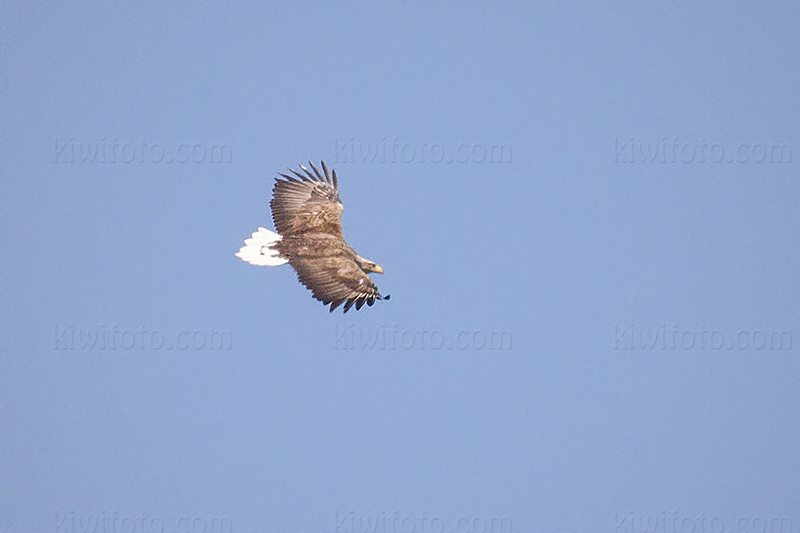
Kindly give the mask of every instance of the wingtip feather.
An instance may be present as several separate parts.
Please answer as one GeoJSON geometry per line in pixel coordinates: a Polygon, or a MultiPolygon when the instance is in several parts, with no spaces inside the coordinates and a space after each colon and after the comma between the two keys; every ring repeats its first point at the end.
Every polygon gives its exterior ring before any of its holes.
{"type": "Polygon", "coordinates": [[[321,161],[321,165],[327,182],[332,185],[332,181],[330,173],[324,161],[321,161]]]}

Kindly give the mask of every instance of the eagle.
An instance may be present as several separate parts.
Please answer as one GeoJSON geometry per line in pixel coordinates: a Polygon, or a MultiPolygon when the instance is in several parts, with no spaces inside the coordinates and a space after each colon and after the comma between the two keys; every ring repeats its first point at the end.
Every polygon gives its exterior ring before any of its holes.
{"type": "Polygon", "coordinates": [[[235,255],[250,264],[261,266],[279,266],[288,262],[294,269],[300,282],[311,291],[314,298],[329,306],[331,312],[344,303],[344,314],[353,306],[359,311],[364,304],[372,306],[376,300],[389,300],[390,295],[382,296],[368,274],[373,273],[383,274],[383,269],[376,263],[358,255],[344,240],[341,221],[343,206],[338,195],[338,178],[335,170],[329,170],[321,160],[322,173],[309,161],[310,169],[303,165],[299,165],[301,172],[290,168],[291,175],[280,172],[281,179],[276,177],[270,206],[276,233],[261,226],[235,255]]]}

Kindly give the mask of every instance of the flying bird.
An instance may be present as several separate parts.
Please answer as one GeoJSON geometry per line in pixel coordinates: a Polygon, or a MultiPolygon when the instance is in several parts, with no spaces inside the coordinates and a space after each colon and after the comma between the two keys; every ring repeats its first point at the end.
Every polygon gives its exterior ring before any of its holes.
{"type": "Polygon", "coordinates": [[[288,262],[295,270],[299,281],[312,292],[313,297],[330,307],[331,312],[343,303],[345,314],[353,305],[358,310],[365,304],[372,306],[376,300],[389,300],[390,295],[382,296],[368,274],[372,272],[382,274],[384,269],[372,261],[362,258],[345,242],[341,222],[343,207],[338,194],[338,180],[336,172],[321,162],[322,173],[309,161],[310,169],[300,164],[301,172],[291,169],[292,175],[281,173],[276,179],[270,204],[276,233],[261,226],[235,255],[250,264],[261,266],[279,266],[288,262]]]}

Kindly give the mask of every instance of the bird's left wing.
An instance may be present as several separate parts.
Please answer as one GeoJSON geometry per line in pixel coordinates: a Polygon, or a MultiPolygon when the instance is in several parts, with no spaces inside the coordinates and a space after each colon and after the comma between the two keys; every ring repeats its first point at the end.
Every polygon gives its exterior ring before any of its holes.
{"type": "Polygon", "coordinates": [[[297,273],[298,279],[302,284],[312,291],[313,296],[327,305],[331,303],[330,312],[343,303],[345,314],[354,304],[357,310],[365,304],[372,306],[376,300],[383,299],[374,283],[358,266],[351,258],[344,256],[335,256],[324,258],[296,258],[292,260],[291,264],[297,273]]]}

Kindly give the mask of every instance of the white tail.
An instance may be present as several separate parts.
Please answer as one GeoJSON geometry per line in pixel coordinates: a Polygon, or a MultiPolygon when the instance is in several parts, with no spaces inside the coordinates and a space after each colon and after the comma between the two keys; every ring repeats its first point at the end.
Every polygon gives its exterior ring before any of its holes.
{"type": "Polygon", "coordinates": [[[235,255],[248,263],[259,266],[277,266],[285,264],[289,260],[280,257],[278,251],[271,247],[283,238],[280,235],[265,228],[259,227],[257,232],[253,233],[251,238],[244,240],[245,246],[240,249],[235,255]]]}

